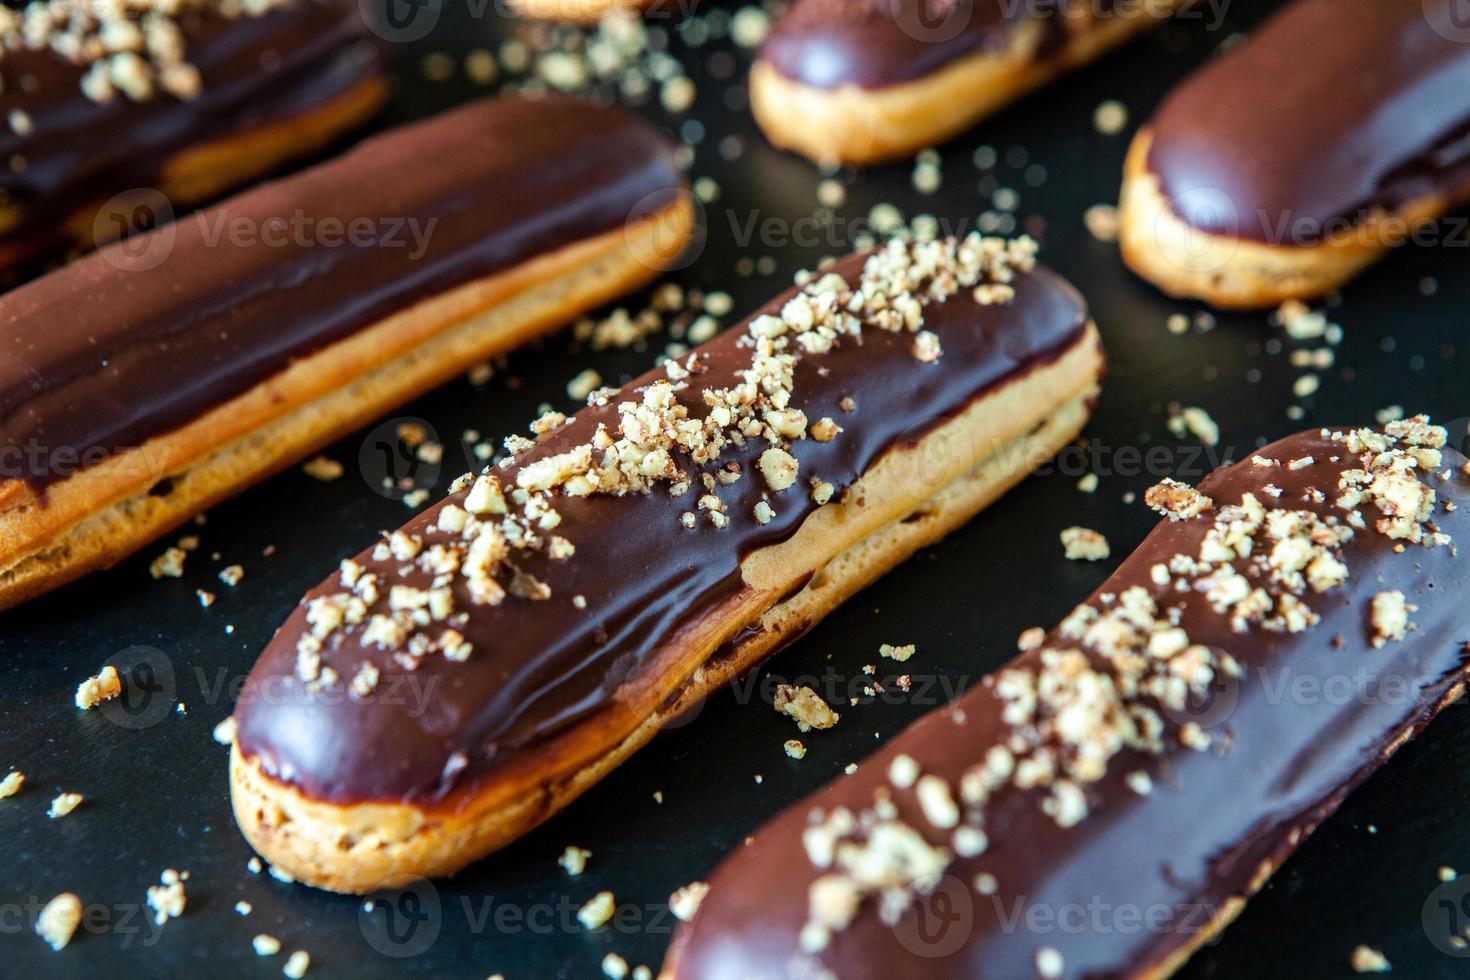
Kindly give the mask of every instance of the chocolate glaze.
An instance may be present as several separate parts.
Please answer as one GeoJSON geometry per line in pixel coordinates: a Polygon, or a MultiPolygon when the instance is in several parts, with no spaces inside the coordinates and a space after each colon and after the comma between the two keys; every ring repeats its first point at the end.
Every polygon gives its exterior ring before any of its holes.
{"type": "MultiPolygon", "coordinates": [[[[733,519],[723,530],[701,520],[694,530],[681,527],[678,515],[694,507],[695,492],[676,499],[660,488],[648,495],[556,497],[561,533],[577,547],[572,559],[555,563],[539,552],[521,566],[552,589],[552,599],[540,602],[510,597],[500,606],[475,606],[459,577],[454,584],[457,607],[471,612],[462,631],[475,648],[463,664],[432,655],[406,682],[433,691],[426,711],[385,698],[354,701],[338,691],[312,695],[294,676],[296,640],[307,630],[304,599],[259,659],[237,707],[238,747],[268,774],[317,799],[341,803],[363,800],[434,802],[454,788],[470,786],[516,755],[595,713],[626,731],[639,721],[615,696],[616,688],[680,633],[742,588],[739,561],[752,550],[790,537],[814,508],[806,482],[817,475],[841,489],[850,485],[888,449],[914,440],[979,397],[1077,344],[1085,327],[1084,304],[1069,284],[1041,269],[1016,279],[1017,298],[1008,306],[980,306],[966,293],[925,309],[926,328],[940,335],[944,353],[936,363],[919,364],[910,353],[911,336],[872,329],[825,355],[804,357],[797,364],[793,404],[814,421],[828,415],[845,428],[833,441],[798,440],[791,450],[801,464],[798,486],[771,497],[776,516],[763,527],[749,517],[765,486],[753,466],[766,444],[754,439],[725,453],[711,471],[733,460],[747,476],[718,492],[733,519]],[[849,395],[857,404],[850,414],[838,406],[849,395]],[[575,595],[586,596],[585,610],[573,607],[575,595]]],[[[751,359],[742,325],[699,347],[710,368],[679,395],[696,418],[706,413],[699,391],[730,384],[751,359]]],[[[664,375],[658,370],[638,379],[606,408],[587,408],[520,458],[520,464],[586,443],[601,422],[617,431],[616,402],[664,375]]],[[[372,661],[386,678],[405,676],[390,657],[338,631],[322,659],[348,679],[362,660],[372,661]]],[[[430,545],[441,502],[405,526],[430,545]]],[[[398,562],[372,562],[370,550],[357,557],[368,570],[395,576],[398,562]]],[[[834,270],[855,282],[864,256],[841,261],[834,270]]],[[[306,598],[341,591],[335,574],[306,598]]],[[[915,485],[915,506],[940,488],[915,485]]],[[[416,568],[406,583],[425,588],[428,578],[416,568]]],[[[790,292],[761,311],[777,313],[790,292]]],[[[500,474],[510,486],[518,466],[500,474]]]]}
{"type": "Polygon", "coordinates": [[[1394,209],[1408,200],[1436,192],[1454,197],[1470,189],[1470,47],[1454,17],[1454,0],[1296,0],[1249,38],[1191,76],[1169,96],[1150,124],[1154,136],[1147,163],[1175,212],[1186,222],[1205,231],[1278,244],[1311,245],[1333,229],[1359,220],[1372,208],[1394,209]]]}
{"type": "MultiPolygon", "coordinates": [[[[1091,25],[1085,18],[1062,16],[1063,0],[1041,0],[1031,4],[992,0],[799,0],[775,23],[761,49],[760,58],[788,79],[816,89],[833,89],[845,85],[873,89],[914,81],[965,57],[988,49],[1003,50],[1018,26],[1032,20],[1041,22],[1044,29],[1033,57],[1039,60],[1057,51],[1071,35],[1091,25]]],[[[1107,16],[1112,13],[1112,0],[1099,0],[1085,7],[1107,16]]]]}
{"type": "Polygon", "coordinates": [[[623,225],[674,202],[682,182],[667,141],[626,112],[565,99],[541,101],[510,98],[482,101],[366,141],[338,159],[236,197],[139,238],[116,244],[0,298],[0,446],[28,447],[24,472],[0,473],[44,487],[107,455],[178,427],[315,351],[422,299],[623,225]],[[166,260],[150,268],[149,241],[175,236],[166,260]],[[367,222],[365,237],[344,243],[339,237],[350,222],[367,222]],[[233,235],[235,226],[258,234],[253,239],[233,235]],[[334,240],[326,220],[341,221],[334,240]]]}
{"type": "MultiPolygon", "coordinates": [[[[1347,585],[1310,599],[1322,622],[1301,634],[1237,633],[1199,597],[1168,592],[1167,605],[1185,604],[1181,623],[1192,641],[1223,648],[1247,670],[1242,679],[1165,722],[1171,731],[1189,719],[1232,739],[1222,753],[1187,750],[1176,742],[1160,758],[1126,749],[1111,761],[1106,777],[1089,788],[1089,816],[1065,830],[1038,808],[1039,793],[1005,786],[985,807],[989,848],[979,857],[956,858],[933,896],[910,908],[893,928],[881,924],[872,898],[822,956],[822,963],[843,979],[1034,977],[1036,951],[1049,946],[1063,954],[1066,977],[1134,975],[1196,939],[1231,897],[1245,894],[1262,861],[1283,860],[1299,843],[1293,829],[1324,819],[1353,787],[1382,763],[1381,751],[1398,731],[1422,728],[1463,671],[1470,619],[1461,598],[1470,587],[1470,564],[1447,547],[1408,546],[1400,555],[1381,534],[1361,530],[1342,550],[1352,575],[1347,585]],[[1368,643],[1368,606],[1374,593],[1397,587],[1416,605],[1417,632],[1377,650],[1368,643]],[[1125,785],[1123,774],[1141,767],[1153,776],[1153,794],[1141,797],[1125,785]],[[996,876],[996,895],[980,895],[972,882],[981,871],[996,876]]],[[[696,919],[675,938],[676,977],[709,980],[786,977],[807,911],[807,886],[817,876],[800,841],[812,808],[868,807],[894,756],[904,752],[951,784],[1006,732],[989,678],[949,706],[916,722],[857,769],[773,819],[716,870],[696,919]]],[[[1268,479],[1286,492],[1274,506],[1329,512],[1340,472],[1358,461],[1314,430],[1268,446],[1260,454],[1285,461],[1311,454],[1318,462],[1301,470],[1272,467],[1268,479]],[[1302,501],[1307,487],[1323,487],[1330,501],[1320,505],[1302,501]]],[[[1208,513],[1195,521],[1160,524],[1088,601],[1139,585],[1158,598],[1169,588],[1153,584],[1148,569],[1178,552],[1195,554],[1210,522],[1208,513]]],[[[1470,479],[1458,471],[1464,457],[1446,449],[1444,466],[1456,474],[1434,488],[1461,506],[1454,513],[1437,506],[1434,521],[1463,548],[1470,532],[1470,479]]],[[[1248,462],[1216,470],[1198,486],[1220,506],[1239,502],[1244,491],[1262,492],[1262,472],[1248,462]]],[[[920,815],[911,792],[894,793],[901,819],[936,846],[947,843],[920,815]]],[[[1039,649],[1012,662],[1037,666],[1039,649]]]]}
{"type": "Polygon", "coordinates": [[[128,189],[157,186],[164,166],[179,152],[207,141],[245,133],[299,116],[333,101],[385,70],[384,48],[365,23],[354,0],[300,0],[257,17],[226,18],[213,11],[191,11],[178,16],[189,62],[199,70],[202,87],[198,96],[186,102],[162,93],[138,103],[119,94],[102,105],[87,98],[80,89],[84,69],[47,50],[8,49],[0,60],[0,119],[17,109],[29,115],[33,128],[24,136],[0,126],[0,160],[24,159],[23,166],[0,169],[0,202],[21,208],[20,222],[0,235],[0,248],[47,249],[64,244],[65,225],[78,211],[128,189]]]}

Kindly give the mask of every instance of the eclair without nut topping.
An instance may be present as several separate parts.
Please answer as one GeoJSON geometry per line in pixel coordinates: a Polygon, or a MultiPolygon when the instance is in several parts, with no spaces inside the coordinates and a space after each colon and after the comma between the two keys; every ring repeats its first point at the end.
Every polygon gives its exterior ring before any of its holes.
{"type": "Polygon", "coordinates": [[[484,100],[370,139],[344,156],[99,251],[0,298],[0,609],[116,560],[236,490],[290,463],[407,399],[652,278],[681,248],[691,227],[692,211],[668,142],[629,114],[575,100],[484,100]]]}
{"type": "Polygon", "coordinates": [[[1172,0],[1114,5],[1088,0],[1041,0],[1034,2],[927,0],[797,0],[773,25],[751,74],[751,105],[760,126],[773,143],[824,164],[864,164],[908,154],[940,143],[1058,74],[1082,64],[1172,13],[1180,4],[1172,0]]]}
{"type": "Polygon", "coordinates": [[[1050,632],[1027,630],[1018,656],[949,706],[922,719],[836,782],[775,818],[715,871],[697,915],[672,943],[665,979],[804,978],[1165,977],[1227,925],[1312,829],[1465,686],[1470,564],[1456,553],[1470,534],[1467,462],[1422,415],[1378,430],[1314,430],[1283,439],[1191,486],[1166,479],[1145,496],[1164,519],[1096,592],[1050,632]]]}
{"type": "Polygon", "coordinates": [[[236,819],[257,851],[301,881],[340,891],[366,892],[394,874],[444,875],[513,840],[558,810],[715,688],[752,667],[916,549],[955,528],[1074,437],[1091,410],[1103,364],[1097,335],[1075,290],[1034,262],[1032,243],[974,237],[888,245],[838,262],[772,302],[754,318],[622,388],[595,392],[576,416],[547,415],[532,427],[536,439],[511,438],[505,462],[460,480],[450,497],[348,561],[303,600],[260,658],[239,699],[231,781],[236,819]]]}
{"type": "Polygon", "coordinates": [[[36,0],[22,10],[0,9],[0,158],[10,162],[0,173],[0,268],[51,256],[68,246],[89,247],[125,233],[139,208],[161,211],[160,194],[179,206],[195,204],[319,147],[372,114],[386,97],[385,50],[352,0],[168,0],[121,0],[107,3],[78,0],[36,0]]]}
{"type": "Polygon", "coordinates": [[[1170,294],[1201,298],[1221,307],[1257,307],[1319,295],[1341,285],[1396,244],[1419,239],[1428,223],[1470,197],[1470,32],[1457,20],[1454,0],[1295,0],[1251,36],[1199,70],[1173,91],[1130,148],[1122,193],[1120,241],[1129,266],[1170,294]]]}

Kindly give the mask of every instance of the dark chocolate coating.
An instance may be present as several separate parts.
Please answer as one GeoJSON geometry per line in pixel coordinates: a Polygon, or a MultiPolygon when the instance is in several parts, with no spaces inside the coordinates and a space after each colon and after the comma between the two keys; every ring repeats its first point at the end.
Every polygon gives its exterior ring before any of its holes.
{"type": "Polygon", "coordinates": [[[0,446],[23,447],[24,472],[0,472],[42,488],[102,458],[185,424],[315,351],[428,297],[600,234],[673,203],[682,185],[669,142],[625,112],[562,98],[541,101],[509,98],[481,101],[371,139],[339,158],[243,194],[137,239],[115,244],[0,298],[0,446]],[[152,266],[149,240],[174,241],[163,262],[152,266]]]}
{"type": "Polygon", "coordinates": [[[1296,0],[1240,44],[1197,71],[1170,95],[1151,122],[1153,140],[1146,163],[1173,209],[1188,224],[1208,232],[1285,245],[1312,245],[1334,230],[1345,230],[1374,208],[1392,210],[1411,199],[1437,193],[1456,197],[1470,189],[1470,38],[1455,20],[1453,0],[1296,0]]]}
{"type": "Polygon", "coordinates": [[[297,117],[329,103],[385,71],[384,47],[369,30],[354,0],[300,0],[256,17],[227,18],[211,12],[189,11],[178,17],[189,63],[198,68],[202,87],[197,97],[186,102],[160,91],[144,102],[133,102],[119,92],[107,103],[92,102],[80,88],[85,69],[47,50],[8,49],[0,60],[0,120],[16,109],[28,115],[33,127],[24,136],[0,125],[0,160],[22,162],[0,169],[0,201],[21,208],[20,222],[0,235],[0,245],[47,249],[64,244],[64,224],[89,205],[98,205],[122,191],[157,186],[164,166],[179,153],[201,143],[242,134],[297,117]]]}
{"type": "Polygon", "coordinates": [[[1005,18],[1003,0],[893,0],[863,0],[835,3],[830,0],[798,0],[785,15],[775,21],[759,55],[787,79],[821,90],[850,85],[871,89],[912,81],[989,45],[1004,47],[1007,34],[1017,20],[1005,18]]]}
{"type": "MultiPolygon", "coordinates": [[[[460,576],[454,580],[456,607],[471,614],[462,631],[475,648],[462,664],[432,655],[410,676],[385,653],[359,645],[356,634],[334,633],[321,659],[348,679],[365,659],[389,676],[429,692],[428,709],[419,711],[404,697],[351,700],[338,689],[321,696],[308,692],[294,677],[297,639],[307,630],[304,600],[257,662],[236,710],[239,750],[268,774],[315,798],[341,803],[363,800],[433,802],[492,773],[497,767],[577,722],[598,715],[627,731],[640,720],[615,696],[617,687],[665,645],[743,587],[739,563],[750,551],[791,537],[815,507],[807,488],[813,476],[847,488],[890,447],[910,443],[981,396],[1063,353],[1080,340],[1087,320],[1082,300],[1070,286],[1046,270],[1018,276],[1016,300],[1006,306],[979,306],[967,292],[925,309],[926,327],[940,336],[944,355],[935,363],[921,364],[911,355],[912,336],[868,328],[860,345],[846,338],[831,352],[799,359],[792,402],[813,422],[829,416],[845,429],[833,441],[798,440],[791,450],[801,464],[798,485],[771,497],[776,516],[762,527],[749,516],[766,487],[754,464],[768,444],[756,438],[726,452],[709,471],[735,461],[746,475],[718,492],[732,520],[720,530],[701,517],[694,530],[682,527],[678,515],[694,509],[699,487],[676,499],[661,486],[648,495],[555,497],[563,521],[557,530],[576,546],[576,555],[562,563],[535,553],[521,566],[551,587],[552,599],[537,602],[511,597],[499,606],[474,606],[460,576]],[[853,397],[857,410],[845,413],[838,403],[853,397]],[[573,606],[575,595],[585,596],[585,610],[573,606]]],[[[742,325],[699,347],[710,367],[678,395],[697,419],[706,413],[699,391],[732,384],[751,356],[742,325]]],[[[663,375],[661,370],[638,379],[607,407],[586,409],[519,459],[518,465],[586,443],[601,422],[617,432],[616,404],[663,375]]],[[[440,503],[405,526],[432,546],[440,503]]],[[[374,562],[369,551],[357,557],[367,570],[395,576],[399,562],[374,562]]],[[[835,268],[855,282],[864,256],[849,256],[835,268]]],[[[915,507],[941,488],[915,482],[915,507]]],[[[341,591],[336,574],[306,598],[341,591]]],[[[429,577],[415,567],[406,583],[425,588],[429,577]]],[[[789,292],[761,312],[778,313],[789,292]]],[[[498,472],[512,486],[518,466],[498,472]]]]}
{"type": "MultiPolygon", "coordinates": [[[[985,807],[989,848],[977,857],[955,858],[935,895],[908,909],[893,928],[880,923],[872,897],[820,959],[843,979],[1034,977],[1036,951],[1049,946],[1063,954],[1066,977],[1133,975],[1201,937],[1229,899],[1247,893],[1263,862],[1278,863],[1294,850],[1303,832],[1327,816],[1348,792],[1383,762],[1382,750],[1400,731],[1421,729],[1462,674],[1470,622],[1463,598],[1470,586],[1470,561],[1447,548],[1405,544],[1404,554],[1374,530],[1359,531],[1342,549],[1351,577],[1345,585],[1307,600],[1322,620],[1304,633],[1234,632],[1198,593],[1183,595],[1151,582],[1149,567],[1177,553],[1196,554],[1212,515],[1159,525],[1089,600],[1141,585],[1164,606],[1184,605],[1181,625],[1194,643],[1212,645],[1231,654],[1247,671],[1238,682],[1218,687],[1205,703],[1165,719],[1169,733],[1189,719],[1230,740],[1223,751],[1193,752],[1168,735],[1162,757],[1124,749],[1088,790],[1090,814],[1065,830],[1039,809],[1040,792],[1006,785],[985,807]],[[1369,604],[1374,593],[1399,588],[1417,608],[1408,638],[1374,649],[1369,645],[1369,604]],[[1141,797],[1125,784],[1124,774],[1137,768],[1151,773],[1153,793],[1141,797]],[[973,883],[981,871],[996,876],[998,892],[980,895],[973,883]]],[[[844,777],[779,815],[716,869],[698,916],[675,938],[676,978],[785,978],[807,910],[807,885],[817,877],[800,840],[812,808],[866,807],[886,781],[890,760],[902,752],[952,784],[1007,732],[990,677],[951,705],[920,720],[844,777]]],[[[1260,455],[1285,461],[1311,455],[1317,463],[1292,472],[1283,465],[1263,471],[1245,462],[1217,470],[1198,485],[1220,508],[1252,490],[1268,506],[1331,512],[1339,473],[1359,460],[1313,430],[1270,445],[1260,455]],[[1267,480],[1286,491],[1278,501],[1260,494],[1267,480]],[[1327,503],[1303,500],[1309,486],[1325,490],[1327,503]]],[[[1433,521],[1463,549],[1470,535],[1470,478],[1459,471],[1464,457],[1446,449],[1444,467],[1456,469],[1450,481],[1431,480],[1441,497],[1461,505],[1452,513],[1437,505],[1433,521]]],[[[900,818],[936,846],[947,841],[923,819],[910,792],[895,792],[900,818]]],[[[1039,649],[1013,663],[1038,665],[1039,649]]]]}

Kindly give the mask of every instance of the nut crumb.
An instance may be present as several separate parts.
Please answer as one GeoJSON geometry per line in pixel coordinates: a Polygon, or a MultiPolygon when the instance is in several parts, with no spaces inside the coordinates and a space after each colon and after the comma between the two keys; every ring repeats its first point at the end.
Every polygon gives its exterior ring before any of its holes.
{"type": "Polygon", "coordinates": [[[907,662],[916,653],[916,645],[912,644],[897,646],[885,643],[880,645],[879,650],[880,656],[900,662],[907,662]]]}
{"type": "Polygon", "coordinates": [[[304,473],[313,479],[323,482],[331,482],[341,478],[344,472],[344,467],[339,461],[323,456],[318,456],[305,463],[302,467],[304,473]]]}
{"type": "Polygon", "coordinates": [[[1109,204],[1097,204],[1087,208],[1083,215],[1084,225],[1095,240],[1104,243],[1116,242],[1120,229],[1120,220],[1117,208],[1109,204]]]}
{"type": "Polygon", "coordinates": [[[121,682],[116,668],[108,664],[96,675],[82,682],[75,691],[75,704],[78,709],[89,710],[104,701],[117,697],[121,692],[121,682]]]}
{"type": "Polygon", "coordinates": [[[590,850],[575,846],[567,846],[559,858],[558,863],[566,872],[570,876],[574,877],[582,874],[592,853],[590,850]]]}
{"type": "Polygon", "coordinates": [[[679,888],[670,896],[669,903],[670,910],[680,921],[687,922],[691,921],[709,890],[709,885],[702,881],[694,881],[679,888]]]}
{"type": "Polygon", "coordinates": [[[301,980],[308,970],[310,965],[310,956],[305,950],[297,950],[291,954],[283,968],[282,973],[291,980],[301,980]]]}
{"type": "Polygon", "coordinates": [[[805,686],[797,688],[787,684],[779,684],[776,689],[773,706],[776,711],[792,717],[796,722],[800,731],[807,732],[813,729],[824,730],[829,729],[837,723],[840,717],[812,688],[805,686]]]}
{"type": "Polygon", "coordinates": [[[71,792],[64,792],[53,798],[48,811],[48,818],[57,819],[69,815],[85,800],[82,794],[71,792]]]}
{"type": "Polygon", "coordinates": [[[1379,973],[1391,971],[1391,964],[1381,952],[1366,945],[1360,944],[1353,949],[1350,959],[1350,965],[1355,972],[1362,973],[1379,973]]]}
{"type": "Polygon", "coordinates": [[[612,892],[608,891],[603,891],[598,893],[580,908],[576,915],[578,920],[586,929],[596,929],[606,924],[612,917],[616,910],[616,902],[612,892]]]}
{"type": "Polygon", "coordinates": [[[35,926],[36,933],[55,951],[60,951],[70,942],[81,920],[83,909],[80,899],[74,893],[61,893],[49,901],[38,916],[35,926]]]}
{"type": "Polygon", "coordinates": [[[190,874],[186,871],[180,872],[167,868],[160,876],[160,884],[148,887],[146,898],[148,906],[154,910],[154,923],[162,927],[170,918],[178,918],[184,911],[186,904],[185,882],[190,874]]]}
{"type": "Polygon", "coordinates": [[[1100,532],[1078,526],[1065,528],[1060,534],[1060,539],[1064,547],[1065,558],[1073,560],[1097,561],[1107,559],[1110,555],[1110,548],[1106,538],[1100,532]]]}
{"type": "Polygon", "coordinates": [[[785,752],[790,758],[798,760],[803,759],[807,751],[804,745],[800,740],[794,739],[789,739],[783,745],[785,752]]]}

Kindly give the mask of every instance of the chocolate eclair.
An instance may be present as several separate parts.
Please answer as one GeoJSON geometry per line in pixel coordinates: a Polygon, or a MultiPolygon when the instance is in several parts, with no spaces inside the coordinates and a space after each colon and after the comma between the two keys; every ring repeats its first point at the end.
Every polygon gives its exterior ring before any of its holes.
{"type": "Polygon", "coordinates": [[[606,18],[622,16],[642,16],[676,18],[690,12],[698,0],[508,0],[510,7],[517,13],[529,18],[587,25],[597,24],[606,18]]]}
{"type": "Polygon", "coordinates": [[[68,246],[89,247],[127,232],[141,206],[159,210],[159,194],[181,208],[212,197],[320,146],[370,116],[388,95],[384,45],[369,28],[354,0],[267,0],[258,4],[227,0],[122,0],[106,3],[35,0],[22,10],[0,9],[0,157],[9,163],[0,175],[0,268],[53,256],[68,246]]]}
{"type": "Polygon", "coordinates": [[[864,164],[908,154],[941,142],[1057,75],[1089,61],[1173,12],[1180,4],[1174,0],[1153,0],[1137,4],[1098,3],[1093,0],[1045,0],[1039,3],[1011,3],[1006,0],[798,0],[774,22],[751,73],[751,109],[771,142],[823,164],[864,164]]]}
{"type": "Polygon", "coordinates": [[[1219,307],[1258,307],[1321,294],[1339,286],[1395,245],[1431,234],[1433,221],[1470,197],[1470,40],[1451,0],[1295,0],[1245,41],[1216,58],[1173,91],[1130,146],[1122,192],[1120,240],[1127,264],[1171,295],[1201,298],[1219,307]]]}
{"type": "Polygon", "coordinates": [[[1098,337],[1075,290],[1033,261],[1034,244],[973,237],[904,243],[848,257],[779,297],[749,320],[620,389],[595,392],[576,416],[539,419],[534,441],[514,436],[505,462],[462,479],[450,497],[349,561],[305,597],[256,663],[237,704],[231,783],[236,820],[260,854],[301,881],[344,892],[367,892],[393,874],[447,875],[521,835],[564,806],[717,687],[754,666],[913,551],[954,529],[1075,436],[1090,412],[1103,363],[1098,337]]]}
{"type": "Polygon", "coordinates": [[[110,246],[0,297],[0,609],[107,565],[223,498],[493,354],[548,332],[578,314],[654,277],[686,240],[693,214],[670,143],[624,111],[569,100],[506,99],[478,102],[368,140],[344,156],[110,246]]]}
{"type": "Polygon", "coordinates": [[[1462,597],[1470,586],[1470,561],[1455,551],[1470,537],[1470,478],[1463,455],[1445,447],[1446,433],[1421,416],[1376,430],[1314,430],[1283,439],[1191,486],[1166,479],[1145,497],[1165,518],[1095,593],[1048,634],[1037,628],[1021,635],[1019,656],[948,706],[918,721],[844,777],[773,819],[714,872],[698,913],[673,941],[664,977],[721,980],[750,977],[1163,977],[1224,928],[1294,849],[1352,790],[1464,689],[1470,619],[1462,597]]]}

